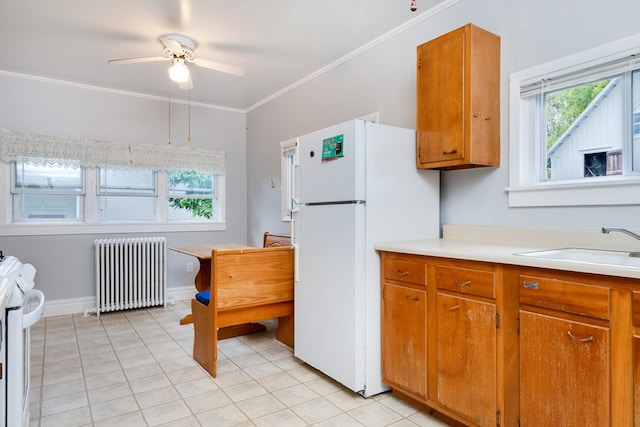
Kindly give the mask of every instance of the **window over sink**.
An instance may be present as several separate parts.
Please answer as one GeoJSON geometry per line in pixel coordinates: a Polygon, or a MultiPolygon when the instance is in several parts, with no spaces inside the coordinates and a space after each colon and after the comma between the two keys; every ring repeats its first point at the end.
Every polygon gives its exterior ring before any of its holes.
{"type": "Polygon", "coordinates": [[[510,78],[510,165],[508,194],[510,207],[541,206],[610,205],[640,204],[640,109],[640,35],[638,35],[512,74],[510,78]]]}

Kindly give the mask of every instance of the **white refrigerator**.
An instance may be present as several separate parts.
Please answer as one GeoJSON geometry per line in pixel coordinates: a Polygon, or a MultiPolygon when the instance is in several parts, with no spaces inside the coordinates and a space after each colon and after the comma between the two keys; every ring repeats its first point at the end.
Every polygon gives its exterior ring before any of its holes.
{"type": "Polygon", "coordinates": [[[299,137],[293,175],[294,210],[292,222],[292,233],[295,250],[295,356],[356,392],[368,397],[388,390],[381,377],[381,304],[380,257],[374,247],[378,242],[439,237],[439,172],[416,169],[415,131],[358,120],[354,120],[299,137]]]}

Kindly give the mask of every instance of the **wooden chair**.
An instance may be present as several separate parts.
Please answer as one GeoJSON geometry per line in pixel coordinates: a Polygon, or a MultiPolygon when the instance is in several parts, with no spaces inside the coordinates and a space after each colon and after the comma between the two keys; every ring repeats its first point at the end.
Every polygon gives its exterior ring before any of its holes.
{"type": "Polygon", "coordinates": [[[212,251],[211,263],[211,281],[208,305],[196,298],[192,300],[192,310],[194,329],[194,338],[193,357],[215,378],[219,334],[219,329],[279,317],[277,339],[293,347],[293,304],[294,292],[293,247],[276,247],[245,249],[230,251],[212,251]]]}

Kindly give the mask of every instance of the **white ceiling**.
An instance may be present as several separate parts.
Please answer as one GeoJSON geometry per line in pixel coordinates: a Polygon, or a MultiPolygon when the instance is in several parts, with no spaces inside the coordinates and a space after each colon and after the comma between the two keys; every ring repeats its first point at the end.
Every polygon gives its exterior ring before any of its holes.
{"type": "Polygon", "coordinates": [[[107,64],[108,59],[156,56],[163,54],[159,36],[167,34],[182,34],[195,40],[198,45],[195,50],[195,57],[242,66],[246,74],[240,77],[191,66],[194,87],[190,95],[191,101],[236,109],[245,110],[318,71],[432,8],[442,0],[417,0],[418,12],[410,12],[410,0],[323,0],[314,2],[301,0],[90,0],[0,0],[0,71],[30,75],[83,84],[165,97],[171,92],[171,97],[186,99],[188,91],[180,90],[176,83],[169,83],[168,72],[169,62],[156,62],[119,65],[107,64]]]}

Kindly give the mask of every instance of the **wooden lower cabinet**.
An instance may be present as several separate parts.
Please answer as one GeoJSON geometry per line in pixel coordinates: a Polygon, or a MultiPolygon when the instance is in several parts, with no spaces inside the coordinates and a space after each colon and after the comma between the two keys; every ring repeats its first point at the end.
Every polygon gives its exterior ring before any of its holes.
{"type": "Polygon", "coordinates": [[[500,384],[517,367],[512,358],[501,357],[507,342],[514,346],[517,309],[509,309],[513,316],[508,327],[500,327],[500,312],[505,310],[505,300],[514,301],[506,296],[505,288],[496,289],[496,284],[501,278],[501,267],[486,263],[390,253],[382,253],[382,336],[383,380],[401,397],[435,410],[447,418],[447,422],[474,426],[517,425],[516,405],[506,403],[518,393],[506,393],[507,387],[500,384]]]}
{"type": "Polygon", "coordinates": [[[438,403],[478,425],[489,426],[496,424],[496,369],[497,365],[496,352],[496,308],[495,304],[447,294],[437,293],[437,397],[438,403]]]}
{"type": "Polygon", "coordinates": [[[417,289],[403,285],[384,283],[383,287],[382,312],[383,319],[382,326],[383,345],[382,350],[382,358],[383,380],[390,386],[401,389],[419,400],[426,400],[427,395],[426,358],[426,305],[427,298],[425,289],[417,289]]]}
{"type": "Polygon", "coordinates": [[[633,339],[634,358],[633,369],[633,381],[634,383],[633,388],[634,410],[634,418],[636,426],[640,426],[640,336],[635,335],[633,339]]]}
{"type": "Polygon", "coordinates": [[[544,314],[520,310],[520,422],[522,426],[558,426],[605,427],[610,425],[610,408],[611,386],[609,366],[610,350],[610,328],[544,314]]]}
{"type": "Polygon", "coordinates": [[[632,387],[633,391],[633,405],[634,407],[633,414],[635,422],[634,426],[640,426],[640,291],[634,291],[632,294],[632,307],[633,347],[633,359],[632,363],[633,367],[633,373],[632,375],[633,383],[632,387]]]}
{"type": "Polygon", "coordinates": [[[382,252],[382,339],[383,379],[396,394],[423,409],[434,410],[448,418],[450,422],[470,426],[530,427],[549,426],[640,427],[640,280],[628,278],[417,255],[382,252]]]}

